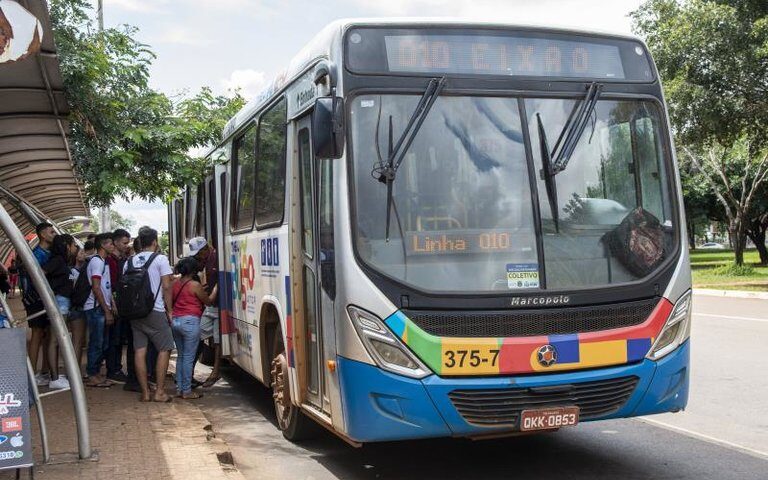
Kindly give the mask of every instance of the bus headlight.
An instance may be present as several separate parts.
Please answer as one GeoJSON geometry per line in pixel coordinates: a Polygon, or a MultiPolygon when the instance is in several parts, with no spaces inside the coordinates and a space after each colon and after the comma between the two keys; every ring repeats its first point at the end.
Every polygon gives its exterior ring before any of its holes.
{"type": "Polygon", "coordinates": [[[351,320],[368,351],[380,367],[391,372],[413,378],[422,378],[430,374],[429,369],[414,355],[401,342],[378,317],[369,312],[350,305],[347,310],[351,320]]]}
{"type": "Polygon", "coordinates": [[[687,291],[676,303],[665,325],[652,347],[646,358],[653,360],[657,360],[672,352],[690,336],[691,322],[692,298],[691,291],[687,291]]]}

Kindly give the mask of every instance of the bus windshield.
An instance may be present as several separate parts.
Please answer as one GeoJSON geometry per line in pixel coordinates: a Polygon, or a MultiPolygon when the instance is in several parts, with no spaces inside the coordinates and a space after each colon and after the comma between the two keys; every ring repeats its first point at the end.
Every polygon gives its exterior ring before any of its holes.
{"type": "Polygon", "coordinates": [[[389,242],[385,234],[387,209],[386,186],[377,173],[386,162],[391,143],[399,138],[420,98],[416,95],[361,95],[352,100],[351,119],[356,247],[360,259],[372,268],[400,282],[423,291],[481,293],[592,287],[635,281],[653,273],[675,247],[674,221],[659,109],[649,101],[599,99],[565,169],[552,178],[557,194],[546,189],[538,131],[542,127],[552,149],[578,100],[531,98],[439,96],[407,151],[394,181],[389,242]],[[529,129],[531,159],[526,156],[524,127],[529,129]]]}

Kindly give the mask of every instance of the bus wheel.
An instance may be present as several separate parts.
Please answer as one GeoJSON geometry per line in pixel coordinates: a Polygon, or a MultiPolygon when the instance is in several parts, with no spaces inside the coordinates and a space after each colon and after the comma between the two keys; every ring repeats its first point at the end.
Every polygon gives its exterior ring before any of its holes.
{"type": "Polygon", "coordinates": [[[278,425],[285,438],[291,441],[299,441],[312,437],[317,430],[312,420],[305,416],[297,406],[293,405],[291,398],[288,363],[280,332],[278,331],[275,336],[275,347],[273,352],[277,352],[272,359],[270,373],[270,383],[278,425]]]}

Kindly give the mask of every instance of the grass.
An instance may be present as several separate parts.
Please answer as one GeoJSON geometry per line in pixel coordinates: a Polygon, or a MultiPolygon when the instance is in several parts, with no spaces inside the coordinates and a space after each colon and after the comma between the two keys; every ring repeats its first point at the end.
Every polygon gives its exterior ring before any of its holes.
{"type": "Polygon", "coordinates": [[[768,267],[759,265],[759,253],[753,249],[745,251],[745,266],[741,268],[734,268],[733,264],[734,256],[732,250],[698,251],[692,251],[690,255],[694,287],[699,288],[759,291],[768,291],[768,267]]]}

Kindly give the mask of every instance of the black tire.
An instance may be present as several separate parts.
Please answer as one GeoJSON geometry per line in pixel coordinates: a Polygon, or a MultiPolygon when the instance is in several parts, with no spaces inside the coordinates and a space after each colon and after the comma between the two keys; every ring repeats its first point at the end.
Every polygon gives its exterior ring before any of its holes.
{"type": "Polygon", "coordinates": [[[273,400],[278,426],[285,438],[293,442],[297,442],[315,437],[319,429],[317,424],[303,413],[298,406],[292,404],[290,393],[290,383],[288,379],[288,368],[286,354],[279,326],[274,332],[270,369],[270,385],[273,395],[273,400]]]}

